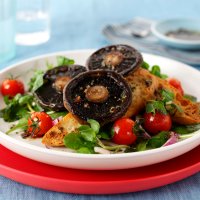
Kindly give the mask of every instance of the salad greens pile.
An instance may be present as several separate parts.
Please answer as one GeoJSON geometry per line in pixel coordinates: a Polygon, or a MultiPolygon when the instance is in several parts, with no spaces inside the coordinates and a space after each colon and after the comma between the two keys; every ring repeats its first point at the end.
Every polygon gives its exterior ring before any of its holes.
{"type": "MultiPolygon", "coordinates": [[[[33,93],[40,87],[43,85],[43,78],[45,71],[39,69],[35,69],[34,72],[33,76],[30,80],[28,84],[29,88],[28,87],[28,92],[22,95],[23,94],[17,94],[14,98],[10,98],[7,96],[4,97],[4,102],[6,105],[5,109],[0,110],[0,117],[4,119],[7,122],[14,122],[18,120],[17,124],[11,127],[11,129],[7,131],[7,134],[20,129],[21,130],[23,131],[27,129],[28,118],[30,117],[31,112],[33,112],[44,111],[44,110],[37,102],[33,93]]],[[[73,64],[74,60],[66,58],[67,57],[62,56],[58,56],[57,59],[57,64],[60,65],[66,65],[73,64]]],[[[61,116],[65,116],[67,112],[56,112],[48,110],[45,110],[46,113],[50,115],[52,119],[55,119],[61,116]]],[[[48,63],[47,66],[48,69],[53,66],[48,63]]]]}
{"type": "Polygon", "coordinates": [[[96,153],[95,151],[95,147],[100,147],[103,149],[110,151],[110,153],[125,152],[132,152],[149,150],[176,143],[180,140],[185,139],[191,137],[195,134],[194,132],[200,129],[200,124],[195,125],[181,126],[174,126],[171,131],[162,131],[158,134],[154,136],[150,136],[144,129],[141,125],[143,120],[144,119],[140,118],[135,121],[135,124],[133,128],[133,132],[137,135],[137,142],[132,145],[117,145],[113,143],[109,142],[113,136],[113,129],[107,129],[107,132],[106,132],[100,128],[100,124],[96,121],[92,119],[87,119],[88,125],[84,125],[80,126],[76,132],[72,132],[68,134],[64,137],[64,143],[66,147],[74,150],[78,153],[92,154],[96,153]]]}
{"type": "MultiPolygon", "coordinates": [[[[200,124],[184,126],[173,124],[171,131],[162,131],[152,137],[143,127],[144,119],[142,116],[137,116],[132,130],[137,138],[136,144],[128,145],[117,145],[111,142],[110,142],[114,135],[113,124],[110,124],[105,127],[101,127],[97,121],[92,119],[87,119],[87,125],[82,125],[75,131],[67,134],[64,138],[64,143],[66,147],[74,150],[79,153],[91,154],[96,153],[95,147],[99,147],[111,153],[141,151],[158,148],[162,146],[166,146],[174,143],[182,139],[188,138],[195,134],[194,132],[200,129],[200,124]]],[[[32,112],[36,112],[45,111],[53,119],[57,119],[66,115],[68,112],[57,112],[49,110],[44,110],[37,102],[35,98],[34,93],[39,87],[43,85],[43,78],[45,71],[41,70],[35,70],[33,75],[28,84],[28,92],[24,94],[18,94],[12,98],[5,96],[4,101],[7,106],[0,111],[0,117],[4,119],[7,122],[13,122],[17,121],[17,123],[8,130],[7,134],[17,130],[26,131],[28,126],[28,120],[32,112]]],[[[164,114],[168,113],[173,114],[177,110],[182,113],[181,107],[174,103],[174,96],[173,92],[163,89],[160,92],[160,98],[146,102],[146,113],[151,113],[155,114],[158,111],[164,114]]],[[[161,78],[166,79],[167,75],[161,73],[160,67],[157,65],[150,67],[149,63],[143,62],[142,68],[149,70],[149,72],[161,78]]],[[[57,66],[66,65],[66,66],[74,64],[74,60],[61,56],[57,56],[57,66]]],[[[184,94],[184,96],[192,101],[196,102],[196,97],[184,94]]],[[[52,64],[47,63],[47,68],[49,69],[54,68],[52,64]]]]}
{"type": "Polygon", "coordinates": [[[129,146],[125,145],[115,145],[109,146],[104,144],[101,140],[102,139],[107,140],[109,141],[112,137],[112,131],[108,132],[101,130],[100,125],[97,121],[92,119],[87,119],[88,125],[84,125],[80,126],[76,132],[72,132],[68,134],[64,137],[64,143],[66,147],[76,150],[76,152],[81,153],[95,153],[94,149],[97,145],[98,146],[104,149],[114,151],[116,152],[124,148],[129,148],[129,146]]]}
{"type": "Polygon", "coordinates": [[[166,114],[168,113],[173,114],[177,109],[180,112],[182,112],[182,108],[173,102],[174,98],[174,93],[168,90],[164,89],[163,88],[160,92],[161,99],[159,100],[153,100],[148,102],[146,106],[146,112],[149,113],[154,113],[155,115],[156,110],[162,112],[160,113],[166,114]]]}

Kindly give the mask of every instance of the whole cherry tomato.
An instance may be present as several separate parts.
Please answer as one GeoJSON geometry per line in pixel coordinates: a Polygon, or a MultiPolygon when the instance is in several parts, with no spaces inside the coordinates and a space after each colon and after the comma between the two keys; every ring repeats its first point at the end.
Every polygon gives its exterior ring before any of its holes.
{"type": "Polygon", "coordinates": [[[16,94],[21,93],[19,94],[24,94],[24,85],[20,80],[12,79],[8,79],[4,80],[1,86],[1,92],[3,96],[5,96],[14,97],[16,94]]]}
{"type": "Polygon", "coordinates": [[[169,78],[171,79],[168,79],[169,84],[176,88],[178,90],[180,90],[178,91],[182,94],[180,95],[184,95],[184,90],[183,89],[180,81],[174,78],[169,78]]]}
{"type": "Polygon", "coordinates": [[[114,134],[112,139],[114,143],[119,144],[125,145],[129,145],[133,144],[136,140],[137,138],[133,131],[134,123],[134,121],[128,118],[120,118],[122,119],[118,119],[114,124],[113,128],[114,134]]]}
{"type": "Polygon", "coordinates": [[[151,134],[155,135],[162,131],[169,131],[171,129],[172,123],[171,118],[169,114],[165,114],[158,112],[154,113],[156,114],[152,113],[145,113],[144,116],[144,127],[147,132],[151,134]]]}
{"type": "Polygon", "coordinates": [[[28,120],[28,126],[27,133],[31,135],[31,137],[40,137],[44,135],[53,125],[53,121],[49,115],[44,112],[33,112],[28,120]]]}

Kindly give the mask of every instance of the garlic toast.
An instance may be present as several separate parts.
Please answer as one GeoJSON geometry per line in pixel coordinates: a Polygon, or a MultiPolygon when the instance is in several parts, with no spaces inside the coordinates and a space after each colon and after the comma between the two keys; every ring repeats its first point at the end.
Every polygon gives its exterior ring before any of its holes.
{"type": "Polygon", "coordinates": [[[63,117],[61,121],[60,121],[55,125],[44,135],[42,139],[42,143],[48,146],[52,146],[56,147],[60,146],[64,146],[64,144],[63,140],[66,134],[67,134],[74,131],[80,126],[81,126],[81,122],[76,116],[71,113],[69,113],[64,117],[63,117]]]}

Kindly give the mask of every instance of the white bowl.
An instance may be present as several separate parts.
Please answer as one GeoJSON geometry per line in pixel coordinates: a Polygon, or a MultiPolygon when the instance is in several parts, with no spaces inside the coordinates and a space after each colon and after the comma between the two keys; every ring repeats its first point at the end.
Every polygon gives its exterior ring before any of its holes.
{"type": "Polygon", "coordinates": [[[167,19],[169,20],[165,20],[157,22],[153,24],[152,23],[151,29],[152,33],[164,44],[173,47],[183,49],[200,49],[200,40],[196,40],[178,39],[169,37],[165,35],[166,33],[170,31],[174,31],[179,29],[182,28],[187,30],[191,30],[200,32],[200,20],[198,19],[167,19]]]}
{"type": "MultiPolygon", "coordinates": [[[[132,168],[149,165],[165,161],[178,156],[194,148],[200,144],[200,131],[197,131],[196,135],[190,138],[172,145],[156,149],[139,152],[116,154],[83,154],[73,153],[65,148],[58,148],[48,149],[43,145],[41,143],[41,139],[22,139],[20,135],[14,133],[7,135],[5,133],[11,125],[0,119],[0,143],[9,149],[28,158],[41,162],[53,165],[72,168],[82,169],[103,170],[107,169],[108,170],[132,168]]],[[[1,81],[8,77],[9,74],[13,74],[16,76],[20,75],[20,78],[25,84],[32,75],[32,69],[37,68],[46,69],[46,62],[56,65],[56,55],[64,55],[70,58],[75,59],[76,63],[84,65],[88,57],[94,50],[82,50],[80,51],[57,52],[59,53],[45,55],[29,59],[11,66],[5,69],[0,72],[0,79],[1,81]]],[[[199,88],[200,82],[200,72],[184,64],[163,57],[147,54],[143,54],[145,60],[152,65],[155,64],[160,65],[162,72],[174,77],[177,77],[182,83],[183,87],[187,93],[190,93],[196,96],[200,99],[200,92],[199,88]]],[[[0,96],[0,107],[4,107],[3,103],[2,96],[0,96]]]]}

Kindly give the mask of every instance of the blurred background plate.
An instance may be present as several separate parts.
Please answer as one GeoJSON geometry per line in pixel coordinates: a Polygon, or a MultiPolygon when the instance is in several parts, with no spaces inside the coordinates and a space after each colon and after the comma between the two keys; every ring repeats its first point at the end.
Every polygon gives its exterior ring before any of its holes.
{"type": "Polygon", "coordinates": [[[164,20],[154,23],[151,28],[153,34],[164,44],[175,48],[186,49],[200,49],[200,20],[198,19],[170,19],[168,20],[164,20]]]}
{"type": "MultiPolygon", "coordinates": [[[[115,44],[120,43],[134,46],[138,50],[143,52],[156,54],[171,58],[191,65],[200,66],[200,49],[189,49],[177,48],[185,43],[181,42],[177,42],[170,38],[163,36],[165,28],[159,28],[159,32],[156,27],[159,26],[159,22],[154,21],[144,18],[136,17],[131,20],[124,23],[115,23],[106,25],[103,29],[103,33],[106,39],[110,42],[115,44]],[[168,41],[171,39],[172,41],[169,45],[168,41]],[[172,47],[170,45],[172,43],[172,47]]],[[[198,43],[196,44],[193,43],[193,47],[198,47],[199,45],[198,43]]],[[[195,25],[199,27],[198,23],[195,25]]],[[[166,28],[169,26],[163,26],[166,28]]],[[[175,24],[175,26],[179,24],[175,24]]],[[[162,20],[161,23],[162,25],[162,20]]]]}

